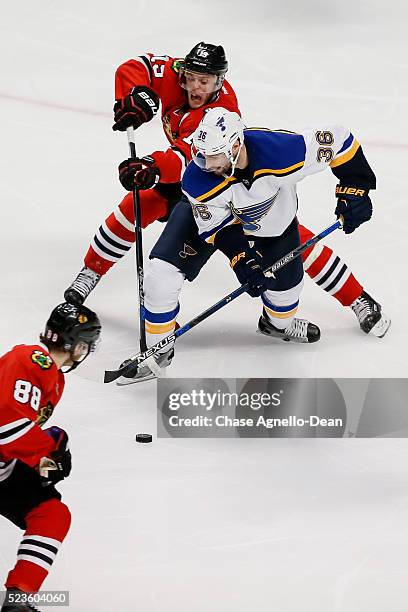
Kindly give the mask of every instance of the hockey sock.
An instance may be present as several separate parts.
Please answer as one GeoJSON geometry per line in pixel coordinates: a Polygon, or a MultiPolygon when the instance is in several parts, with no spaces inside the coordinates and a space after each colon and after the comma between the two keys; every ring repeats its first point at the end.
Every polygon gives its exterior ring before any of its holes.
{"type": "MultiPolygon", "coordinates": [[[[176,324],[176,318],[180,308],[178,299],[184,282],[184,276],[178,268],[171,264],[162,260],[154,258],[150,261],[146,272],[144,281],[146,330],[146,339],[148,347],[154,345],[174,331],[176,324]]],[[[172,345],[167,345],[162,352],[167,352],[172,345]]]]}
{"type": "Polygon", "coordinates": [[[61,545],[70,527],[71,516],[67,506],[57,499],[52,499],[42,503],[29,512],[26,517],[26,531],[18,549],[16,566],[9,573],[5,586],[9,588],[16,588],[26,592],[37,592],[46,578],[61,545]]]}
{"type": "MultiPolygon", "coordinates": [[[[134,227],[134,213],[133,194],[129,193],[124,198],[116,210],[109,215],[96,232],[84,260],[85,266],[98,273],[103,275],[130,250],[135,240],[134,227]]],[[[144,228],[167,214],[168,204],[167,200],[156,191],[153,189],[139,192],[141,212],[141,224],[144,228]]]]}
{"type": "Polygon", "coordinates": [[[294,304],[286,306],[278,306],[273,304],[268,300],[262,296],[262,300],[264,304],[264,310],[270,322],[278,329],[283,330],[287,328],[291,323],[297,311],[298,306],[298,302],[294,304]]]}
{"type": "MultiPolygon", "coordinates": [[[[176,326],[176,317],[179,310],[179,305],[177,308],[169,312],[154,313],[145,308],[146,318],[146,341],[148,347],[152,346],[173,332],[176,326]]],[[[164,352],[168,352],[170,345],[167,345],[164,352]]]]}
{"type": "Polygon", "coordinates": [[[262,294],[262,301],[264,306],[264,310],[272,324],[277,328],[282,330],[287,328],[293,320],[297,312],[299,301],[299,297],[303,284],[303,279],[297,286],[285,291],[276,291],[268,290],[262,294]]]}
{"type": "MultiPolygon", "coordinates": [[[[329,247],[318,242],[315,246],[307,250],[302,256],[305,271],[317,285],[335,298],[344,306],[349,306],[353,303],[355,299],[361,295],[363,288],[354,276],[345,262],[329,247]]],[[[305,242],[313,236],[311,232],[303,226],[299,226],[301,239],[301,242],[305,242]]]]}

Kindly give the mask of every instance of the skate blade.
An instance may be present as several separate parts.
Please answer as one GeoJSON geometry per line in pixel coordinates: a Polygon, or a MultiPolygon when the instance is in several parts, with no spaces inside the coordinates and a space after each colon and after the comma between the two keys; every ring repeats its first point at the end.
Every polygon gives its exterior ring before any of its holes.
{"type": "Polygon", "coordinates": [[[388,330],[389,330],[391,323],[391,319],[385,313],[381,313],[381,318],[373,327],[370,331],[369,334],[377,337],[380,338],[384,337],[388,330]]]}
{"type": "Polygon", "coordinates": [[[143,362],[143,366],[148,366],[150,370],[150,374],[143,376],[131,378],[125,377],[123,376],[119,378],[117,382],[117,386],[125,386],[138,383],[165,377],[165,369],[158,365],[156,361],[153,356],[151,356],[143,362]]]}
{"type": "Polygon", "coordinates": [[[257,328],[256,333],[266,337],[275,339],[279,341],[289,342],[294,343],[300,344],[301,343],[309,343],[307,339],[299,339],[291,338],[287,337],[277,336],[263,332],[257,328]]]}
{"type": "Polygon", "coordinates": [[[136,378],[127,378],[123,377],[123,376],[118,379],[116,383],[117,386],[125,386],[144,382],[150,380],[154,380],[158,378],[154,373],[151,373],[151,374],[144,377],[136,378]]]}

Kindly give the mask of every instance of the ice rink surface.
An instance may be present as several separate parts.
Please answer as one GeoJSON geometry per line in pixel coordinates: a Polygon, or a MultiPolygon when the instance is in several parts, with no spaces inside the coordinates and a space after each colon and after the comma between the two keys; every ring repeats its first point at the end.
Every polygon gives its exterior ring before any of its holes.
{"type": "MultiPolygon", "coordinates": [[[[322,341],[309,347],[274,343],[255,334],[260,304],[245,295],[180,340],[168,377],[406,377],[406,196],[408,68],[406,30],[408,8],[402,0],[391,3],[367,0],[330,3],[319,0],[278,2],[240,1],[119,2],[18,0],[3,7],[0,29],[1,76],[0,89],[1,137],[1,354],[18,342],[34,343],[48,315],[78,271],[94,230],[123,196],[115,167],[127,154],[126,136],[112,132],[113,73],[118,64],[145,51],[182,56],[199,40],[225,45],[230,63],[229,79],[237,91],[246,125],[293,129],[328,121],[347,125],[361,142],[378,178],[374,218],[349,237],[340,231],[328,240],[392,318],[392,328],[382,340],[361,333],[354,316],[306,278],[300,313],[321,326],[322,341]]],[[[69,378],[65,395],[52,421],[69,430],[75,463],[74,475],[60,487],[73,515],[72,528],[45,587],[71,590],[71,609],[75,611],[220,612],[407,612],[407,477],[408,443],[404,440],[155,440],[151,446],[134,443],[135,432],[156,432],[155,383],[122,388],[102,384],[103,372],[137,350],[136,288],[133,250],[102,282],[87,302],[103,319],[103,343],[99,353],[69,378]]],[[[236,287],[235,279],[222,256],[216,255],[182,296],[180,321],[185,322],[236,287]]],[[[335,178],[328,172],[307,178],[299,187],[299,219],[316,232],[333,222],[335,178]]],[[[13,562],[20,533],[2,519],[0,523],[0,575],[5,575],[13,562]]],[[[143,155],[167,145],[158,119],[137,131],[137,148],[143,155]]],[[[146,254],[163,227],[156,223],[144,232],[146,254]]]]}

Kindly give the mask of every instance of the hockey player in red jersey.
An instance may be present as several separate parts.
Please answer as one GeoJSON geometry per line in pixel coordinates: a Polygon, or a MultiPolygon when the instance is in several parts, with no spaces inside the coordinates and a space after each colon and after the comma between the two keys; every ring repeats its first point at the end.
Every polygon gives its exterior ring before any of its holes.
{"type": "Polygon", "coordinates": [[[51,416],[64,391],[64,373],[77,367],[95,347],[100,335],[100,323],[98,317],[88,308],[65,303],[58,306],[54,309],[46,325],[45,332],[40,336],[41,344],[33,345],[18,345],[0,358],[0,514],[25,531],[17,553],[17,563],[9,573],[5,584],[7,592],[1,612],[26,612],[37,609],[24,600],[24,594],[38,592],[47,575],[70,526],[70,513],[54,485],[68,476],[71,470],[71,455],[69,450],[67,433],[57,426],[42,428],[51,416]]]}
{"type": "MultiPolygon", "coordinates": [[[[131,192],[134,184],[140,189],[141,221],[144,228],[156,220],[164,221],[181,198],[180,181],[186,165],[191,159],[190,147],[192,134],[200,122],[206,110],[216,106],[240,113],[235,92],[225,78],[228,65],[223,47],[200,42],[183,59],[147,54],[126,62],[117,68],[115,80],[114,130],[124,131],[131,125],[136,128],[152,119],[157,113],[161,101],[161,117],[164,131],[171,145],[166,151],[157,151],[138,160],[128,159],[119,165],[119,175],[122,185],[131,192]]],[[[318,245],[303,255],[305,271],[319,286],[345,306],[353,310],[363,331],[382,337],[388,329],[390,321],[381,311],[381,305],[366,293],[345,262],[328,246],[318,245]]],[[[64,294],[65,300],[77,304],[83,303],[105,273],[130,250],[134,241],[134,215],[132,194],[130,192],[98,228],[84,260],[85,265],[64,294]]],[[[302,243],[310,238],[313,233],[301,224],[299,228],[302,243]]]]}
{"type": "MultiPolygon", "coordinates": [[[[136,173],[140,191],[141,220],[143,229],[156,220],[166,220],[172,208],[182,197],[180,183],[182,174],[190,158],[191,135],[201,120],[206,109],[217,105],[239,113],[235,92],[224,78],[228,66],[223,47],[200,43],[183,59],[149,53],[124,63],[116,70],[115,81],[114,130],[125,131],[131,124],[135,128],[150,120],[157,114],[160,102],[163,128],[170,145],[165,151],[156,151],[138,160],[127,160],[120,170],[124,176],[130,168],[136,173]],[[205,66],[199,53],[207,53],[205,66]]],[[[73,303],[82,303],[104,274],[129,251],[134,241],[134,215],[132,194],[129,193],[100,226],[85,257],[85,267],[65,293],[65,299],[73,303]]]]}

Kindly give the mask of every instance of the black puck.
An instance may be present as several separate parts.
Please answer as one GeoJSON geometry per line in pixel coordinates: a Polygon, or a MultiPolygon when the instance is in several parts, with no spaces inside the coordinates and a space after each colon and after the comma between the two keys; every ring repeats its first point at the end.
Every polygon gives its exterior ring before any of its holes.
{"type": "Polygon", "coordinates": [[[152,435],[150,434],[142,433],[138,433],[140,434],[136,434],[136,441],[140,443],[148,443],[152,442],[152,435]]]}

